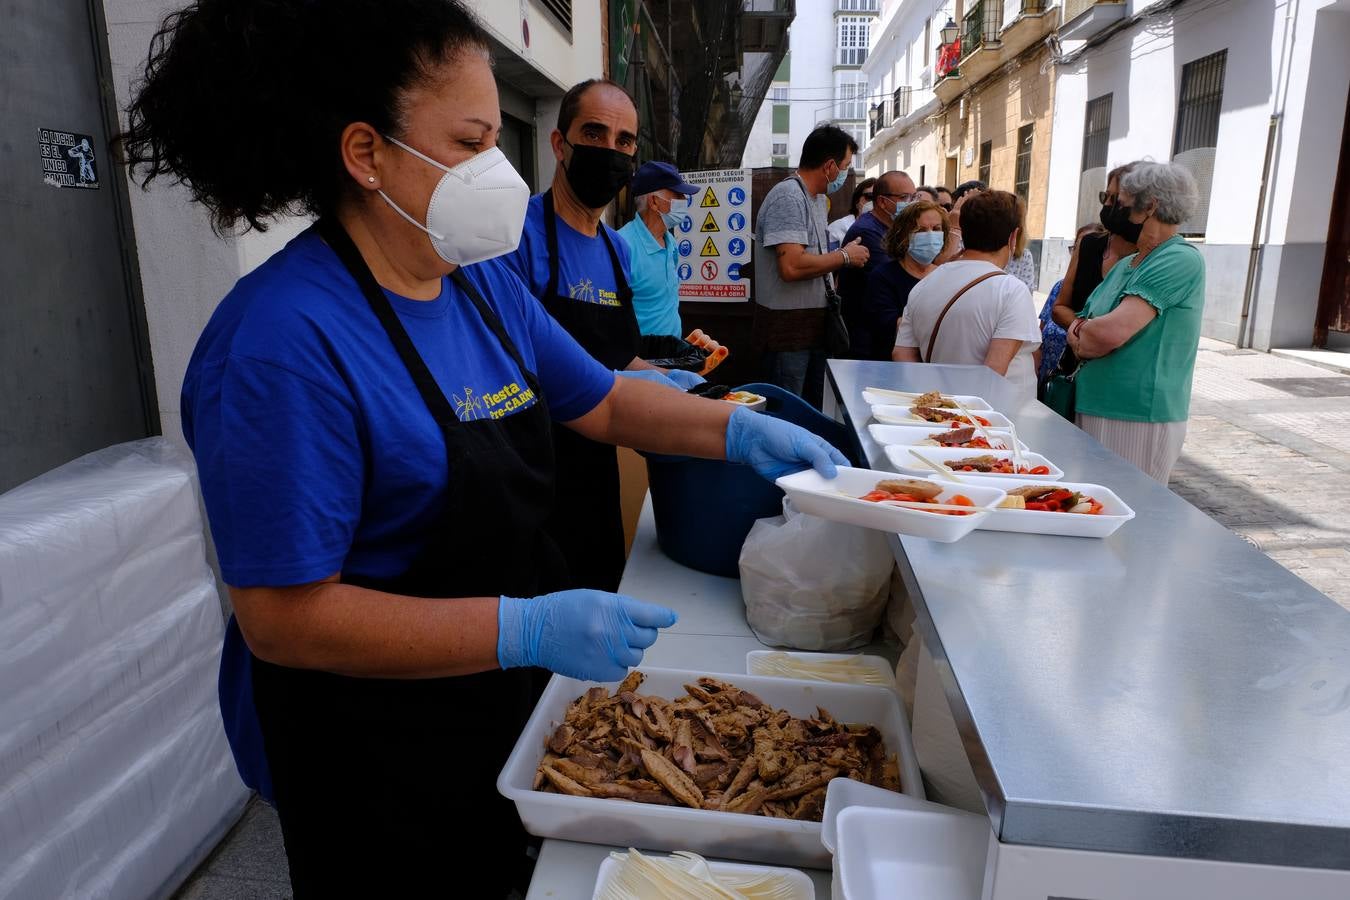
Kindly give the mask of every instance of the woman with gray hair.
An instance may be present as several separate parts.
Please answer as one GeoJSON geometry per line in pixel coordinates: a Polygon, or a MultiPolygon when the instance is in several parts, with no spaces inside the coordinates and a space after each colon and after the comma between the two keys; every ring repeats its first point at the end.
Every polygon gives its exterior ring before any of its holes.
{"type": "Polygon", "coordinates": [[[1205,291],[1205,273],[1201,254],[1178,234],[1179,225],[1193,214],[1199,199],[1195,180],[1184,167],[1167,163],[1137,162],[1120,181],[1119,204],[1130,223],[1141,224],[1136,253],[1120,260],[1088,299],[1082,313],[1068,326],[1068,345],[1083,363],[1076,377],[1078,426],[1159,482],[1166,484],[1184,441],[1205,291]]]}

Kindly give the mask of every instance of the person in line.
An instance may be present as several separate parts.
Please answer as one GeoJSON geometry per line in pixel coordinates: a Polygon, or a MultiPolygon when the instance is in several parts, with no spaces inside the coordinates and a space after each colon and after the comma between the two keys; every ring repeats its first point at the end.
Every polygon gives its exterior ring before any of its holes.
{"type": "Polygon", "coordinates": [[[828,224],[827,231],[830,249],[834,249],[846,242],[845,235],[848,230],[856,221],[873,207],[876,178],[867,178],[858,182],[854,189],[848,213],[828,224]]]}
{"type": "Polygon", "coordinates": [[[937,193],[936,188],[929,186],[920,186],[915,189],[914,194],[915,201],[937,202],[937,193]]]}
{"type": "Polygon", "coordinates": [[[946,212],[950,213],[953,207],[954,203],[952,192],[944,186],[938,186],[934,188],[936,201],[946,212]]]}
{"type": "MultiPolygon", "coordinates": [[[[1098,194],[1102,205],[1099,217],[1103,230],[1075,242],[1064,278],[1065,288],[1061,289],[1051,313],[1054,322],[1061,327],[1067,327],[1080,314],[1090,295],[1119,260],[1136,252],[1136,242],[1141,229],[1129,220],[1128,211],[1122,215],[1118,199],[1120,179],[1131,170],[1133,163],[1117,167],[1108,173],[1106,189],[1098,194]]],[[[1077,368],[1078,360],[1070,349],[1061,355],[1060,370],[1067,374],[1077,368]]]]}
{"type": "Polygon", "coordinates": [[[1194,177],[1181,165],[1140,161],[1120,179],[1118,203],[1124,232],[1123,220],[1137,227],[1137,252],[1119,261],[1087,300],[1082,313],[1068,327],[1068,345],[1083,363],[1077,377],[1077,423],[1081,429],[1161,483],[1166,485],[1184,442],[1205,294],[1205,270],[1202,255],[1179,234],[1179,227],[1195,210],[1199,196],[1194,177]]]}
{"type": "Polygon", "coordinates": [[[1019,279],[1027,287],[1029,292],[1035,293],[1037,284],[1037,272],[1034,258],[1027,246],[1028,239],[1024,228],[1019,231],[1019,238],[1005,270],[1019,279]]]}
{"type": "Polygon", "coordinates": [[[918,200],[904,209],[895,219],[885,238],[886,261],[875,268],[869,278],[865,293],[864,314],[871,343],[864,358],[885,361],[891,360],[899,322],[914,287],[936,268],[935,261],[945,245],[949,226],[946,213],[937,203],[918,200]]]}
{"type": "Polygon", "coordinates": [[[959,185],[950,195],[952,199],[952,206],[947,210],[950,224],[947,244],[936,262],[940,265],[959,257],[964,247],[960,220],[962,208],[967,200],[979,193],[988,190],[987,186],[983,181],[971,180],[959,185]]]}
{"type": "MultiPolygon", "coordinates": [[[[1066,349],[1066,330],[1051,317],[1069,277],[1065,277],[1054,284],[1039,314],[1042,337],[1038,367],[1038,391],[1057,370],[1066,349]]],[[[1106,234],[1101,226],[1094,222],[1080,227],[1076,233],[1075,242],[1068,248],[1072,257],[1084,241],[1106,234]]]]}
{"type": "Polygon", "coordinates": [[[617,231],[626,246],[632,269],[633,304],[641,335],[666,335],[679,337],[682,332],[679,305],[677,269],[679,256],[677,250],[679,240],[675,230],[685,215],[682,210],[688,197],[697,193],[699,189],[685,181],[674,166],[665,162],[654,161],[643,164],[637,171],[630,186],[635,199],[637,216],[617,231]]]}
{"type": "MultiPolygon", "coordinates": [[[[596,78],[576,85],[563,96],[551,142],[556,167],[550,189],[530,199],[519,246],[504,258],[548,313],[599,363],[626,376],[652,379],[685,390],[703,379],[683,371],[659,372],[642,359],[629,246],[601,219],[608,205],[633,180],[637,147],[637,110],[629,94],[617,84],[596,78]]],[[[574,586],[616,591],[626,561],[617,452],[613,445],[557,423],[553,430],[558,462],[555,511],[545,526],[565,555],[574,586]]]]}
{"type": "Polygon", "coordinates": [[[873,204],[871,210],[861,215],[845,235],[845,244],[858,240],[869,252],[864,266],[842,269],[838,276],[842,313],[850,335],[850,355],[856,358],[869,358],[873,343],[870,329],[863,309],[866,297],[869,277],[878,264],[888,261],[883,242],[898,213],[913,202],[915,191],[912,179],[903,171],[889,171],[880,176],[873,187],[873,204]]]}
{"type": "Polygon", "coordinates": [[[1026,208],[1020,198],[1006,191],[982,191],[965,198],[962,215],[965,246],[961,259],[939,266],[910,291],[909,300],[899,325],[893,359],[904,362],[928,362],[986,366],[1011,381],[1019,403],[1034,401],[1036,393],[1034,354],[1040,342],[1040,333],[1030,293],[1024,284],[1004,271],[1023,227],[1026,208]]]}
{"type": "Polygon", "coordinates": [[[182,429],[194,455],[221,570],[233,607],[221,661],[221,712],[241,776],[277,805],[295,898],[421,897],[445,894],[447,853],[473,861],[476,896],[501,897],[528,881],[527,836],[494,780],[529,715],[538,667],[585,680],[620,680],[676,617],[671,610],[607,592],[565,589],[563,559],[541,525],[552,512],[556,463],[549,423],[558,421],[594,440],[749,463],[769,478],[810,462],[827,471],[844,458],[808,432],[750,411],[616,375],[577,346],[499,258],[519,241],[529,190],[497,145],[502,120],[485,31],[461,4],[447,0],[337,0],[303,4],[200,0],[163,20],[119,141],[140,183],[164,176],[184,185],[222,233],[241,225],[262,229],[283,213],[309,213],[319,220],[236,284],[211,315],[189,362],[182,390],[182,429]]]}
{"type": "Polygon", "coordinates": [[[755,346],[762,349],[762,380],[794,392],[819,409],[824,399],[826,277],[846,267],[859,268],[867,264],[869,253],[858,238],[832,251],[828,249],[825,226],[827,195],[841,188],[847,180],[857,146],[853,137],[836,125],[820,125],[803,142],[798,171],[771,188],[760,205],[755,224],[755,239],[762,253],[773,258],[756,265],[756,296],[753,302],[755,346]]]}

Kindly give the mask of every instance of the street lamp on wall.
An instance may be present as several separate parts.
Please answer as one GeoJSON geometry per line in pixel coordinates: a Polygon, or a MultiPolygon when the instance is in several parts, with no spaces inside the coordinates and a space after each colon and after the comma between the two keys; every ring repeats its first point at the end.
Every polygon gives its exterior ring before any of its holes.
{"type": "Polygon", "coordinates": [[[870,121],[875,124],[880,118],[880,104],[873,104],[869,109],[868,116],[870,121]]]}
{"type": "Polygon", "coordinates": [[[949,16],[947,22],[941,29],[940,33],[942,45],[951,44],[955,42],[958,36],[959,30],[957,25],[953,19],[949,16]]]}

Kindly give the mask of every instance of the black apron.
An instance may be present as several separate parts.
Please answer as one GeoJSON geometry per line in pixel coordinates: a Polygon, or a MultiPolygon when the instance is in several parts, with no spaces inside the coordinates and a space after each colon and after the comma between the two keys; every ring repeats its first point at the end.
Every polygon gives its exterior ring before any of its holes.
{"type": "MultiPolygon", "coordinates": [[[[496,792],[495,779],[526,722],[541,683],[539,669],[496,670],[462,677],[410,680],[356,678],[274,665],[253,659],[253,688],[296,897],[378,896],[399,897],[452,896],[464,886],[465,870],[491,885],[480,896],[504,896],[510,886],[528,882],[527,838],[512,805],[496,792]]],[[[554,460],[548,412],[539,385],[495,315],[460,270],[451,276],[519,368],[539,402],[521,412],[502,418],[460,422],[350,238],[336,221],[325,220],[318,229],[359,284],[443,433],[450,476],[444,509],[429,534],[425,548],[405,573],[387,580],[343,576],[343,582],[419,597],[532,596],[561,587],[562,561],[540,527],[553,505],[554,460]]]]}
{"type": "MultiPolygon", "coordinates": [[[[626,562],[616,448],[592,441],[558,424],[553,429],[557,458],[557,506],[546,527],[565,557],[571,576],[571,586],[616,591],[626,562]]],[[[549,269],[549,279],[541,299],[546,310],[591,356],[610,369],[623,370],[639,353],[641,340],[631,291],[614,245],[602,223],[598,234],[607,247],[613,269],[619,303],[618,307],[576,300],[559,291],[560,265],[557,236],[557,219],[550,190],[542,196],[549,269]]]]}

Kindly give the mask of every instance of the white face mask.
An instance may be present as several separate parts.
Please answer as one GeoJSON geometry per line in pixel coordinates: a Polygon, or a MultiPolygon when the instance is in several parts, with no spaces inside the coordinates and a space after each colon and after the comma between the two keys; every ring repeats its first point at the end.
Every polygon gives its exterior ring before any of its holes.
{"type": "Polygon", "coordinates": [[[861,208],[860,216],[872,211],[874,207],[873,201],[866,201],[861,208]]]}
{"type": "Polygon", "coordinates": [[[521,237],[530,194],[528,187],[499,148],[495,147],[477,154],[452,168],[444,165],[396,139],[385,137],[392,143],[444,172],[430,198],[425,226],[418,222],[379,189],[380,196],[407,221],[427,233],[438,256],[446,262],[457,265],[468,265],[512,252],[517,248],[521,237]]]}

